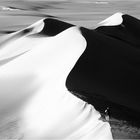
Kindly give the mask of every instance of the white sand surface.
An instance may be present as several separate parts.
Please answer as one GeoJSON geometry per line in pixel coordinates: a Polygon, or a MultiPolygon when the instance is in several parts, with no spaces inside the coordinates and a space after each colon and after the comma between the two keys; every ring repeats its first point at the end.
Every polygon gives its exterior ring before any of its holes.
{"type": "Polygon", "coordinates": [[[7,134],[6,130],[10,130],[9,125],[11,121],[17,123],[15,130],[17,134],[13,136],[13,132],[11,136],[12,138],[19,137],[23,137],[23,139],[43,139],[70,140],[74,139],[81,140],[86,140],[84,139],[92,140],[93,138],[96,140],[102,139],[107,140],[112,140],[112,136],[110,127],[108,122],[104,122],[100,120],[100,114],[90,105],[70,93],[66,88],[66,79],[69,73],[74,66],[76,62],[86,48],[86,41],[79,31],[77,27],[72,27],[64,31],[53,37],[47,37],[43,36],[31,37],[42,30],[44,25],[42,20],[27,28],[34,28],[29,33],[21,34],[22,30],[14,33],[10,35],[3,37],[3,41],[1,45],[0,61],[2,62],[8,59],[9,61],[5,63],[1,64],[0,75],[0,92],[0,115],[1,113],[0,125],[5,131],[2,131],[1,137],[5,138],[7,134]]]}

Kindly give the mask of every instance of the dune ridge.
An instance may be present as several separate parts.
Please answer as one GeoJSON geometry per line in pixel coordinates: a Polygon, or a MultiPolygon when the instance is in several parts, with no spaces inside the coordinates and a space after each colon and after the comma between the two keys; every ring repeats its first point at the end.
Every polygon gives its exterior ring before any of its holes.
{"type": "Polygon", "coordinates": [[[64,22],[53,19],[44,19],[26,28],[11,34],[2,39],[5,40],[1,44],[1,50],[2,50],[0,55],[1,61],[15,57],[15,58],[10,61],[1,65],[0,74],[1,79],[0,83],[2,83],[0,89],[2,92],[0,101],[1,111],[5,109],[7,113],[3,113],[3,118],[1,118],[1,121],[14,114],[19,118],[19,128],[17,132],[19,136],[23,136],[23,139],[38,139],[42,138],[57,139],[66,139],[70,140],[73,139],[77,139],[81,140],[87,139],[89,140],[94,138],[98,139],[102,137],[107,140],[112,140],[112,136],[108,122],[104,122],[100,120],[100,115],[98,111],[91,105],[78,98],[69,92],[66,87],[66,80],[69,73],[81,55],[84,51],[86,47],[86,41],[82,35],[78,27],[72,25],[64,22]],[[60,25],[57,30],[52,30],[57,24],[60,25]],[[3,102],[5,97],[7,98],[7,102],[3,102]],[[95,133],[98,131],[99,133],[95,133]]]}

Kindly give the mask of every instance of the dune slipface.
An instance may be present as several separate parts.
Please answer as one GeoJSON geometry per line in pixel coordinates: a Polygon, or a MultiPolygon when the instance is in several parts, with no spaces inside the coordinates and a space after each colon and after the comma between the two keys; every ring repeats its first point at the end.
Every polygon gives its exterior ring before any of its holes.
{"type": "MultiPolygon", "coordinates": [[[[125,118],[131,117],[129,118],[139,121],[140,113],[140,80],[140,52],[139,48],[140,44],[140,20],[137,19],[129,15],[125,15],[118,13],[100,23],[100,27],[93,30],[88,29],[81,27],[80,29],[87,42],[87,46],[86,49],[70,73],[67,79],[67,88],[73,91],[79,92],[85,96],[93,99],[97,96],[101,99],[108,101],[101,108],[105,110],[106,107],[110,107],[112,113],[114,112],[113,107],[109,102],[115,103],[115,104],[119,105],[120,109],[118,112],[118,115],[124,114],[125,118]],[[123,108],[121,112],[121,108],[123,108]]],[[[97,102],[97,109],[99,105],[97,102]]]]}
{"type": "MultiPolygon", "coordinates": [[[[82,100],[71,93],[66,89],[66,81],[68,76],[77,62],[82,55],[85,54],[89,43],[86,37],[84,37],[84,32],[77,27],[72,27],[73,25],[53,19],[43,19],[25,29],[19,31],[8,35],[1,38],[1,42],[0,61],[1,65],[0,70],[0,112],[3,117],[3,123],[5,118],[15,114],[19,116],[19,129],[17,133],[21,134],[23,139],[45,139],[52,140],[50,139],[59,140],[97,140],[101,139],[108,140],[112,140],[112,136],[109,123],[100,120],[101,115],[93,106],[82,100]],[[6,113],[3,113],[3,109],[6,113]]],[[[69,86],[69,82],[67,85],[72,89],[73,85],[69,86]]],[[[79,74],[78,77],[73,76],[79,79],[79,74]]],[[[88,79],[90,83],[92,80],[88,79]]],[[[79,82],[77,87],[79,89],[79,82]]],[[[73,80],[68,78],[69,81],[73,80]]],[[[84,81],[81,82],[82,86],[84,81]]]]}

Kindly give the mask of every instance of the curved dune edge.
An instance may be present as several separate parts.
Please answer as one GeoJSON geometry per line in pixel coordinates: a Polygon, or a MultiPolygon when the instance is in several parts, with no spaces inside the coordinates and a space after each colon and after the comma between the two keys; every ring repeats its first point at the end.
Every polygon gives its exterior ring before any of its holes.
{"type": "MultiPolygon", "coordinates": [[[[25,41],[28,36],[37,34],[41,32],[42,35],[42,31],[44,35],[44,31],[46,31],[47,25],[45,25],[45,20],[48,25],[48,19],[52,20],[49,18],[45,18],[38,21],[26,28],[10,34],[3,37],[1,37],[0,44],[1,45],[0,60],[1,61],[5,59],[10,59],[8,58],[13,57],[25,52],[26,51],[30,50],[33,47],[28,46],[27,49],[25,45],[25,50],[22,46],[22,48],[18,49],[19,51],[20,52],[16,51],[16,50],[15,44],[11,47],[7,47],[6,44],[9,44],[10,41],[14,42],[15,39],[17,44],[18,39],[21,42],[23,39],[23,42],[27,42],[25,41]],[[13,51],[13,55],[11,55],[11,51],[13,51]],[[20,50],[21,49],[21,52],[20,50]]],[[[115,13],[115,14],[106,19],[102,21],[97,25],[102,26],[110,26],[117,25],[121,24],[123,19],[122,18],[123,13],[115,13]]],[[[67,25],[67,27],[64,27],[64,29],[60,29],[60,32],[65,29],[69,27],[73,26],[75,26],[64,22],[61,23],[66,25],[65,26],[67,25]]],[[[55,26],[51,27],[50,33],[51,31],[52,33],[52,29],[55,26]]],[[[49,35],[49,31],[48,30],[45,34],[46,36],[46,33],[49,35]]],[[[57,34],[50,34],[51,36],[57,34]]],[[[60,20],[56,20],[57,23],[60,20]]],[[[63,27],[62,24],[61,27],[63,27]]],[[[59,26],[59,23],[58,24],[59,26]]]]}
{"type": "MultiPolygon", "coordinates": [[[[0,86],[0,90],[3,91],[1,101],[1,108],[8,110],[8,107],[13,108],[10,110],[14,112],[15,103],[18,103],[17,111],[21,120],[20,124],[19,133],[23,134],[24,139],[35,138],[44,138],[48,137],[56,139],[66,139],[70,140],[76,138],[80,140],[85,139],[92,140],[93,138],[98,139],[102,137],[107,140],[112,140],[112,137],[109,124],[100,120],[99,121],[100,115],[94,108],[94,107],[86,103],[80,99],[71,94],[66,88],[65,84],[67,76],[73,67],[80,56],[84,51],[86,47],[86,41],[82,35],[77,27],[71,27],[59,33],[53,37],[43,36],[32,37],[32,36],[41,32],[44,26],[43,27],[42,20],[25,29],[13,34],[9,35],[8,41],[4,40],[1,44],[2,48],[0,56],[1,57],[1,61],[5,59],[9,59],[14,56],[16,56],[24,52],[25,53],[10,61],[5,64],[1,65],[0,74],[1,79],[0,83],[4,83],[0,86]],[[2,101],[6,95],[8,102],[2,102],[2,101]],[[29,48],[31,44],[32,48],[29,48]]],[[[68,25],[66,28],[70,26],[68,25]]]]}
{"type": "MultiPolygon", "coordinates": [[[[22,42],[27,42],[24,40],[26,40],[28,36],[34,35],[39,33],[47,34],[49,35],[49,30],[48,32],[46,28],[45,22],[48,24],[50,18],[42,19],[33,24],[26,28],[10,34],[3,37],[1,37],[0,44],[1,45],[0,60],[1,61],[5,59],[10,59],[8,58],[13,57],[25,52],[26,51],[30,50],[33,47],[28,46],[27,48],[25,45],[25,49],[20,47],[19,51],[20,52],[16,51],[16,45],[12,45],[12,47],[8,47],[5,45],[9,44],[10,41],[14,42],[15,39],[16,43],[17,43],[19,39],[19,42],[24,41],[22,42]],[[13,55],[11,55],[11,51],[13,51],[13,55]],[[44,31],[46,31],[46,32],[44,33],[44,31]]],[[[114,14],[108,18],[102,21],[97,25],[102,26],[110,26],[117,25],[121,24],[123,20],[122,17],[123,14],[121,13],[116,13],[114,14]]],[[[75,26],[64,22],[60,23],[62,24],[66,24],[64,25],[68,27],[64,27],[64,29],[60,29],[60,31],[58,33],[65,29],[69,27],[73,26],[75,26]]],[[[52,32],[52,28],[54,28],[54,26],[52,26],[50,32],[52,32]]],[[[54,34],[50,34],[52,36],[56,35],[55,32],[54,34]]],[[[56,20],[57,23],[59,20],[56,20]]],[[[56,24],[60,25],[59,24],[59,23],[56,24]]],[[[63,27],[62,25],[60,26],[63,27]]]]}
{"type": "Polygon", "coordinates": [[[120,12],[118,12],[116,13],[102,21],[97,24],[100,26],[114,26],[122,24],[123,20],[122,15],[124,14],[120,12]]]}

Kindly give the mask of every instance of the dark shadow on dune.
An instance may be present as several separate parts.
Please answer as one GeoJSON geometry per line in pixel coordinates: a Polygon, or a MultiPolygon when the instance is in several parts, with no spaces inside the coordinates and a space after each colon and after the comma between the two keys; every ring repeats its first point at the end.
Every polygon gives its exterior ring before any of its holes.
{"type": "Polygon", "coordinates": [[[40,35],[53,36],[54,36],[67,29],[73,26],[75,25],[73,25],[68,23],[55,19],[48,18],[44,20],[45,25],[44,26],[43,30],[39,33],[40,35]]]}
{"type": "Polygon", "coordinates": [[[71,91],[75,91],[81,95],[83,95],[88,98],[88,102],[94,105],[99,111],[103,111],[107,107],[111,108],[111,114],[114,117],[125,119],[130,121],[134,124],[140,126],[140,120],[139,122],[140,114],[140,81],[140,53],[139,46],[140,42],[139,37],[140,21],[128,15],[123,15],[123,22],[124,26],[120,25],[120,26],[100,27],[94,30],[90,30],[82,27],[80,28],[82,34],[85,38],[87,42],[87,47],[85,51],[82,55],[69,75],[66,82],[67,88],[71,91]]]}
{"type": "Polygon", "coordinates": [[[103,26],[99,27],[96,29],[95,30],[108,36],[125,42],[126,43],[131,44],[131,47],[134,47],[139,48],[140,44],[140,39],[139,41],[140,35],[140,20],[136,19],[136,18],[129,15],[124,15],[122,16],[123,20],[122,24],[117,26],[103,26]]]}
{"type": "Polygon", "coordinates": [[[88,93],[81,91],[72,91],[70,92],[79,98],[89,103],[90,104],[92,104],[95,108],[97,110],[101,113],[102,117],[104,118],[106,114],[105,111],[108,107],[109,111],[109,114],[108,114],[110,118],[114,118],[119,120],[123,120],[127,122],[129,125],[140,128],[140,124],[139,115],[136,115],[140,113],[139,112],[122,105],[115,103],[109,100],[103,95],[103,96],[97,93],[88,93]]]}

